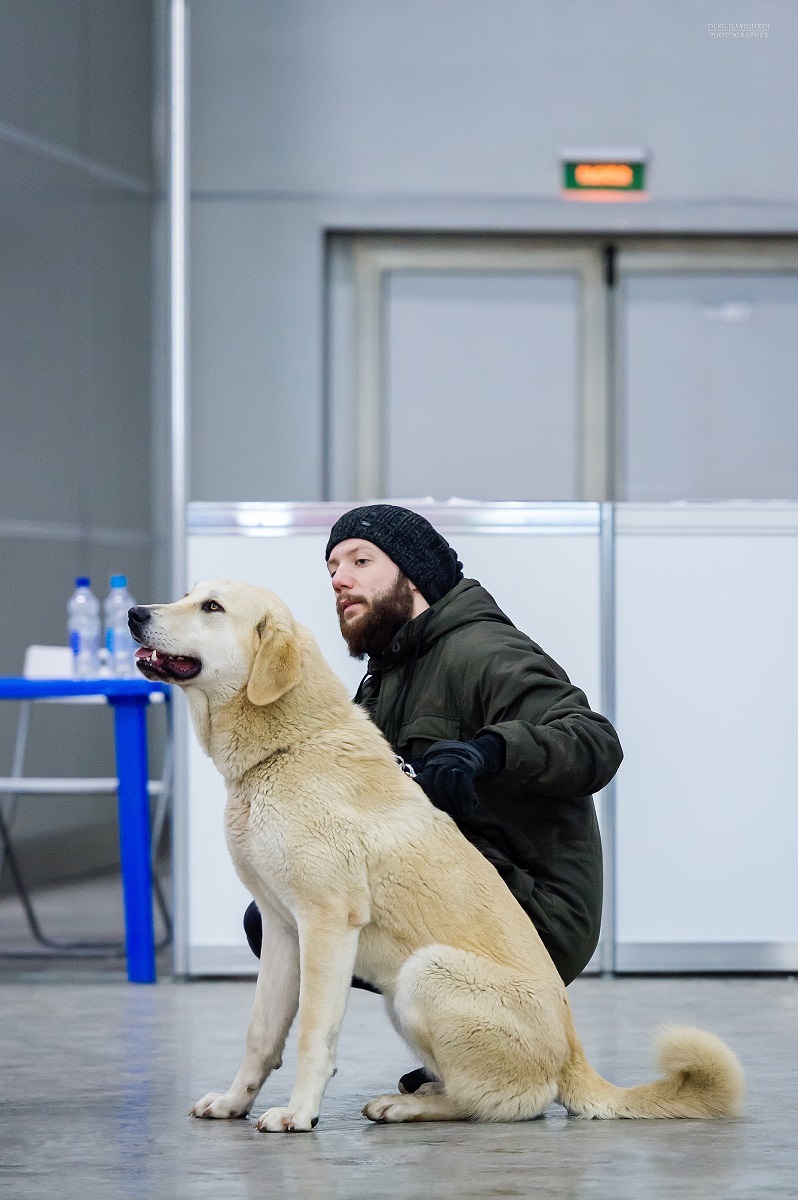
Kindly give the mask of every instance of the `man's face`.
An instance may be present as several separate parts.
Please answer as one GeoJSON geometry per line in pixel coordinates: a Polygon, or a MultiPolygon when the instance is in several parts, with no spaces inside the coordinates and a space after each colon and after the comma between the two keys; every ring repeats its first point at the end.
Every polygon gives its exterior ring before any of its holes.
{"type": "Polygon", "coordinates": [[[336,598],[336,605],[341,632],[353,657],[364,658],[367,654],[377,656],[383,653],[399,628],[414,616],[428,606],[418,591],[399,570],[393,560],[375,545],[362,539],[348,539],[333,548],[327,564],[336,598]]]}

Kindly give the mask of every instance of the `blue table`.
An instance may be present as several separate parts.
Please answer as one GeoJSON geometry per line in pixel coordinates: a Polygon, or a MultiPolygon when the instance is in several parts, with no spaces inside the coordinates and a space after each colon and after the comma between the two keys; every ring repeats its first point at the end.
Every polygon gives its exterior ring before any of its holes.
{"type": "Polygon", "coordinates": [[[114,711],[115,743],[118,791],[119,832],[125,917],[127,974],[130,982],[152,983],[156,981],[154,925],[153,920],[147,737],[145,712],[151,695],[159,693],[169,696],[169,686],[143,679],[41,680],[18,677],[0,677],[0,700],[34,700],[59,697],[105,696],[114,711]]]}

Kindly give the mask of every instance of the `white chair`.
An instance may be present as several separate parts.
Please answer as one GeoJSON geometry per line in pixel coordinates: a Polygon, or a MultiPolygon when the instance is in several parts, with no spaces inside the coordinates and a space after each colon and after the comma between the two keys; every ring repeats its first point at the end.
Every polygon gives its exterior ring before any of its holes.
{"type": "MultiPolygon", "coordinates": [[[[0,952],[0,957],[50,957],[59,954],[81,957],[106,957],[125,954],[124,944],[116,943],[58,941],[47,937],[43,931],[21,871],[12,838],[13,824],[20,801],[24,798],[44,795],[116,795],[118,783],[116,777],[62,778],[40,778],[23,775],[32,706],[51,704],[107,704],[104,696],[91,696],[21,700],[10,776],[0,779],[0,875],[6,861],[32,935],[48,952],[0,952]]],[[[158,851],[168,816],[173,792],[173,746],[172,705],[166,703],[167,737],[161,779],[148,782],[149,794],[156,798],[151,829],[153,891],[166,933],[157,948],[167,944],[171,937],[171,916],[156,869],[158,851]]],[[[69,648],[31,645],[26,652],[23,673],[27,679],[59,679],[72,677],[72,656],[69,648]]],[[[152,693],[151,703],[162,703],[166,700],[162,693],[152,693]]]]}

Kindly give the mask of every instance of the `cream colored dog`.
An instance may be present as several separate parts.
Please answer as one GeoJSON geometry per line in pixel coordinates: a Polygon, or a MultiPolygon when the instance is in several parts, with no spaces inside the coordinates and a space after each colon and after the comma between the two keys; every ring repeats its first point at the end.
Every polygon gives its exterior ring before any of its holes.
{"type": "Polygon", "coordinates": [[[350,700],[308,631],[297,624],[278,597],[258,587],[221,579],[198,585],[179,603],[134,609],[139,669],[149,678],[168,679],[184,686],[198,738],[227,782],[225,820],[227,842],[238,874],[259,905],[263,920],[263,949],[244,1061],[228,1092],[206,1094],[191,1110],[196,1117],[229,1118],[248,1115],[267,1076],[278,1067],[290,1026],[299,1012],[297,1074],[288,1106],[271,1108],[256,1123],[264,1131],[309,1130],[316,1125],[325,1087],[334,1070],[336,1045],[353,973],[380,989],[393,1025],[439,1081],[414,1094],[382,1094],[362,1110],[371,1121],[462,1120],[519,1121],[537,1116],[554,1100],[582,1117],[723,1117],[738,1113],[743,1073],[735,1056],[716,1036],[689,1028],[670,1028],[661,1041],[662,1080],[624,1090],[605,1081],[589,1065],[574,1026],[564,987],[533,925],[489,863],[399,768],[382,734],[350,700]]]}

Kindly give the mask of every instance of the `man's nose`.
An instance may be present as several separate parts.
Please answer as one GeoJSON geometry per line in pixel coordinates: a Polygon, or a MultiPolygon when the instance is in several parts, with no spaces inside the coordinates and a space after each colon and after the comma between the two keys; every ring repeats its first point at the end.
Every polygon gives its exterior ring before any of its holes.
{"type": "Polygon", "coordinates": [[[336,593],[352,584],[348,579],[345,571],[340,567],[336,569],[331,578],[333,588],[336,593]]]}

